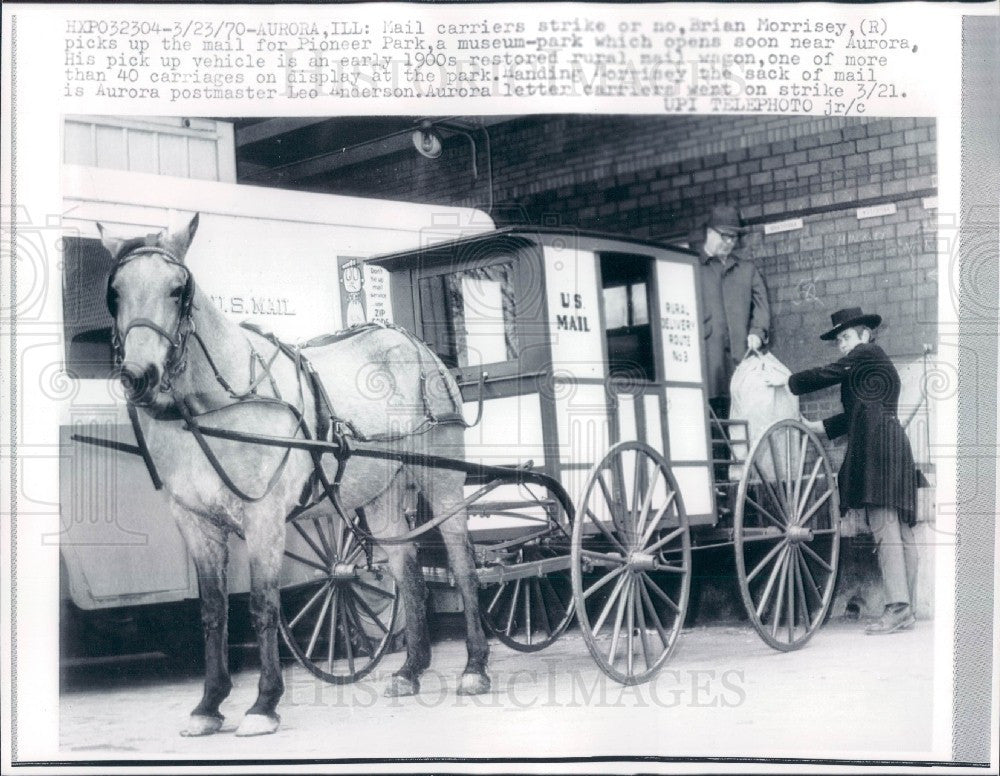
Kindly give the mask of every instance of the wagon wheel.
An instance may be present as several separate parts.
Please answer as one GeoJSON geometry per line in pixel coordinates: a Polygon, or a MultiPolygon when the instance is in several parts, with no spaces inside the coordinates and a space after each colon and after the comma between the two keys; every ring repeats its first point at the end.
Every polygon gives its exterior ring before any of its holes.
{"type": "Polygon", "coordinates": [[[289,522],[281,595],[280,630],[285,643],[296,658],[310,673],[328,682],[339,684],[350,683],[368,674],[388,650],[399,630],[397,623],[399,607],[395,582],[386,570],[374,564],[374,570],[367,569],[364,549],[344,522],[329,513],[299,518],[289,522]]]}
{"type": "Polygon", "coordinates": [[[786,652],[803,646],[823,622],[834,594],[840,543],[839,499],[830,461],[817,436],[797,420],[782,420],[769,427],[751,450],[741,478],[734,517],[734,533],[737,573],[741,595],[751,622],[767,644],[786,652]]]}
{"type": "Polygon", "coordinates": [[[677,483],[664,457],[648,445],[627,440],[614,446],[590,474],[574,526],[571,550],[574,599],[582,634],[595,661],[607,675],[624,684],[637,684],[651,679],[670,656],[682,627],[689,596],[691,577],[691,548],[689,524],[677,483]]]}
{"type": "Polygon", "coordinates": [[[558,499],[550,494],[550,498],[529,500],[522,507],[544,513],[549,528],[544,536],[520,543],[512,542],[500,551],[504,556],[503,565],[530,563],[539,565],[539,575],[510,579],[480,586],[480,609],[485,628],[507,646],[521,652],[539,651],[554,643],[565,631],[573,617],[573,598],[571,578],[567,566],[558,562],[567,556],[571,529],[570,522],[558,499]],[[562,566],[552,571],[543,568],[546,564],[562,566]]]}

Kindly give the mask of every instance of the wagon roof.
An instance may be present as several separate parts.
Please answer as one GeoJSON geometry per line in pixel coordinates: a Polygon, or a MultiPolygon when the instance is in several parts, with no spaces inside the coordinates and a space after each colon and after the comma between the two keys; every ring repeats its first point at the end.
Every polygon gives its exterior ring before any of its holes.
{"type": "Polygon", "coordinates": [[[439,242],[420,248],[373,256],[367,262],[390,270],[404,267],[416,257],[443,253],[455,248],[465,248],[505,238],[510,241],[524,245],[542,242],[545,236],[572,236],[587,239],[623,243],[640,247],[672,250],[695,255],[694,251],[669,244],[664,242],[621,234],[573,228],[523,225],[512,225],[445,242],[439,242]]]}

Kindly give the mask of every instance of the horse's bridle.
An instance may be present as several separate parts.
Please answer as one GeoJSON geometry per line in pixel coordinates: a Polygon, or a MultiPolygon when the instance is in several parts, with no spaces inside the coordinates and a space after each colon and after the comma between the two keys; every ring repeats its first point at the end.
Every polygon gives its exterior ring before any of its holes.
{"type": "Polygon", "coordinates": [[[185,264],[174,254],[165,248],[154,246],[141,246],[122,256],[109,274],[106,290],[106,304],[112,319],[112,348],[115,364],[120,366],[124,357],[124,342],[131,330],[137,328],[148,328],[168,341],[169,348],[164,366],[164,373],[160,386],[160,392],[171,392],[171,378],[182,372],[186,365],[188,336],[194,331],[193,312],[194,283],[192,274],[185,264]],[[117,305],[113,284],[119,270],[126,264],[141,256],[157,256],[167,263],[177,266],[183,271],[185,280],[179,303],[177,321],[172,333],[149,318],[141,317],[132,319],[122,331],[118,330],[117,305]]]}

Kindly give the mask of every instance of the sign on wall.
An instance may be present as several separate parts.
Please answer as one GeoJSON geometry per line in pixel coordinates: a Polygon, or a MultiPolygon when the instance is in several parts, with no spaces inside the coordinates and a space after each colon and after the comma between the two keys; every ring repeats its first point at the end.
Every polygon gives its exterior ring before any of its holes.
{"type": "Polygon", "coordinates": [[[340,282],[341,314],[344,327],[348,327],[364,323],[368,320],[363,292],[364,286],[363,263],[360,257],[341,257],[336,258],[340,282]]]}
{"type": "Polygon", "coordinates": [[[384,268],[366,265],[362,257],[338,256],[337,263],[339,280],[342,324],[344,328],[368,322],[385,323],[389,321],[388,308],[388,284],[384,268]]]}
{"type": "Polygon", "coordinates": [[[389,295],[389,276],[387,270],[382,267],[364,264],[363,269],[364,286],[367,321],[381,323],[391,322],[391,307],[389,295]]]}

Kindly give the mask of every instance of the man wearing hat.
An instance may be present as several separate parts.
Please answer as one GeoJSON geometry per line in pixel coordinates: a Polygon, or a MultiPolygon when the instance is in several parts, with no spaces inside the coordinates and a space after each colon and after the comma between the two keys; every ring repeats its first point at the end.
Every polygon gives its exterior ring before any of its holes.
{"type": "Polygon", "coordinates": [[[704,309],[708,391],[711,406],[719,417],[728,418],[729,402],[729,385],[734,369],[748,350],[757,350],[767,341],[770,318],[766,287],[762,275],[753,262],[732,252],[744,230],[737,207],[720,205],[713,208],[705,227],[704,243],[698,247],[701,256],[700,275],[704,309]]]}
{"type": "Polygon", "coordinates": [[[863,313],[860,307],[838,310],[831,317],[833,328],[820,336],[825,341],[835,340],[842,357],[828,365],[795,373],[785,378],[776,375],[768,381],[772,385],[787,384],[791,393],[798,395],[840,384],[843,412],[821,421],[803,421],[816,433],[825,433],[831,440],[847,434],[847,446],[838,477],[841,506],[862,511],[875,538],[886,597],[886,607],[880,619],[868,625],[866,632],[875,636],[911,628],[915,622],[912,608],[916,584],[917,554],[912,531],[916,516],[916,471],[909,442],[897,416],[900,382],[898,372],[882,348],[873,342],[873,332],[881,323],[881,316],[863,313]]]}

